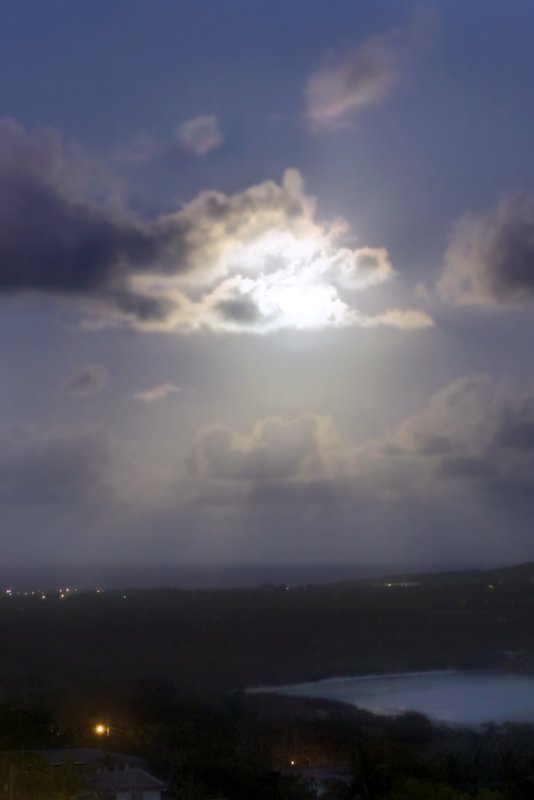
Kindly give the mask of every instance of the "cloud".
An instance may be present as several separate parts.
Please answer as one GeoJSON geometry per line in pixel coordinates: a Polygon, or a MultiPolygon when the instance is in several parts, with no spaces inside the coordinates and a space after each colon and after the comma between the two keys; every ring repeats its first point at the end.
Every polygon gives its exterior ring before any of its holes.
{"type": "Polygon", "coordinates": [[[527,484],[534,491],[534,391],[509,382],[496,382],[485,376],[471,376],[450,384],[431,397],[427,408],[408,418],[384,435],[357,443],[348,441],[336,428],[331,418],[309,412],[291,420],[269,417],[256,422],[250,433],[241,433],[219,424],[200,432],[187,460],[189,475],[202,485],[201,495],[221,504],[269,504],[286,505],[335,503],[363,508],[375,504],[390,508],[423,502],[437,507],[444,502],[470,503],[482,492],[487,502],[497,504],[514,495],[513,486],[520,486],[524,496],[527,484]]]}
{"type": "Polygon", "coordinates": [[[343,54],[333,54],[310,76],[306,89],[307,111],[309,120],[316,126],[335,128],[349,121],[365,108],[382,103],[402,77],[412,55],[427,40],[433,26],[433,17],[427,13],[417,13],[410,25],[374,35],[343,54]]]}
{"type": "Polygon", "coordinates": [[[205,156],[222,146],[224,139],[216,116],[201,115],[185,121],[179,125],[171,135],[164,136],[151,133],[139,133],[128,142],[120,146],[113,155],[113,160],[132,165],[141,165],[176,152],[177,148],[196,156],[205,156]]]}
{"type": "Polygon", "coordinates": [[[93,195],[101,196],[91,185],[89,175],[80,180],[79,159],[73,158],[57,133],[46,129],[29,136],[14,121],[4,120],[0,122],[0,190],[11,202],[0,205],[0,293],[5,297],[43,293],[69,299],[98,311],[104,309],[135,320],[164,318],[169,308],[168,301],[140,294],[131,288],[131,274],[154,263],[161,251],[165,236],[107,204],[95,202],[93,195]]]}
{"type": "Polygon", "coordinates": [[[477,305],[492,309],[518,309],[532,306],[534,302],[534,196],[525,193],[505,196],[494,209],[485,214],[465,216],[457,222],[453,228],[445,258],[445,267],[437,288],[445,301],[461,305],[477,305]]]}
{"type": "Polygon", "coordinates": [[[382,313],[368,319],[364,327],[387,326],[400,329],[415,330],[435,327],[431,317],[427,313],[420,310],[404,310],[396,308],[391,308],[382,313]]]}
{"type": "Polygon", "coordinates": [[[108,373],[106,369],[103,365],[94,364],[83,366],[78,368],[69,376],[64,385],[64,390],[66,394],[78,397],[85,397],[100,392],[106,387],[108,379],[108,373]]]}
{"type": "Polygon", "coordinates": [[[217,117],[204,115],[194,117],[180,124],[176,131],[176,140],[183,149],[197,156],[204,156],[221,147],[223,142],[223,137],[218,122],[217,117]]]}
{"type": "Polygon", "coordinates": [[[475,375],[450,384],[431,397],[426,407],[381,436],[358,442],[350,441],[328,416],[308,413],[294,419],[266,418],[257,422],[245,433],[218,424],[200,433],[188,459],[192,510],[214,533],[213,546],[232,546],[241,556],[261,552],[265,558],[305,558],[326,560],[336,554],[380,561],[387,550],[390,560],[428,561],[509,557],[512,548],[521,559],[530,549],[530,521],[534,507],[534,389],[475,375]]]}
{"type": "Polygon", "coordinates": [[[183,388],[172,383],[167,382],[143,391],[134,393],[133,398],[145,403],[150,403],[157,400],[164,399],[174,394],[183,393],[183,388]]]}
{"type": "Polygon", "coordinates": [[[188,458],[189,473],[196,478],[221,480],[270,481],[274,480],[319,477],[326,475],[329,470],[329,454],[336,444],[336,433],[329,417],[308,413],[291,420],[270,417],[257,421],[250,434],[242,434],[221,425],[216,425],[201,432],[188,458]]]}
{"type": "Polygon", "coordinates": [[[56,133],[29,135],[11,121],[0,122],[0,188],[11,200],[0,208],[0,294],[5,297],[45,294],[67,301],[79,309],[85,326],[128,325],[141,329],[185,333],[201,330],[260,333],[290,328],[315,329],[328,327],[394,325],[400,328],[424,327],[421,312],[391,309],[371,317],[357,310],[357,293],[380,285],[396,276],[385,248],[349,247],[343,242],[349,226],[342,219],[329,224],[316,221],[316,200],[305,194],[302,178],[296,170],[287,170],[281,184],[269,180],[229,196],[217,191],[204,191],[177,211],[146,222],[119,207],[97,203],[87,187],[64,177],[70,172],[70,158],[56,133]]]}
{"type": "Polygon", "coordinates": [[[534,491],[534,388],[472,375],[443,388],[429,399],[427,406],[378,438],[352,442],[326,415],[308,412],[291,419],[265,417],[243,432],[219,424],[200,431],[190,452],[185,477],[177,470],[153,468],[142,445],[120,442],[98,427],[48,429],[23,427],[0,433],[0,515],[15,553],[21,536],[44,554],[117,552],[140,553],[183,553],[203,557],[222,551],[249,558],[258,553],[265,557],[325,559],[328,555],[379,558],[385,547],[394,557],[456,557],[464,553],[468,538],[470,551],[510,552],[512,530],[524,552],[528,552],[534,491]]]}
{"type": "MultiPolygon", "coordinates": [[[[179,213],[189,226],[189,268],[181,284],[181,312],[175,326],[183,330],[208,329],[214,331],[264,333],[290,328],[303,330],[333,327],[381,325],[382,319],[361,313],[356,306],[357,293],[394,279],[396,274],[385,248],[349,247],[343,242],[348,230],[347,222],[340,219],[328,224],[316,221],[316,199],[305,194],[301,174],[290,168],[285,173],[281,184],[267,181],[230,196],[214,192],[202,193],[179,213]]],[[[410,319],[408,315],[398,327],[409,327],[410,319]]],[[[384,324],[397,324],[398,318],[384,319],[384,324]]],[[[413,318],[416,327],[420,327],[420,319],[413,318]]]]}
{"type": "Polygon", "coordinates": [[[534,489],[532,478],[534,467],[534,388],[523,388],[509,381],[497,382],[486,376],[473,376],[457,381],[438,392],[432,397],[427,409],[404,421],[380,446],[381,454],[387,458],[407,460],[415,465],[420,464],[424,471],[432,470],[435,479],[444,478],[458,478],[464,481],[475,480],[493,493],[499,485],[529,481],[534,489]]]}

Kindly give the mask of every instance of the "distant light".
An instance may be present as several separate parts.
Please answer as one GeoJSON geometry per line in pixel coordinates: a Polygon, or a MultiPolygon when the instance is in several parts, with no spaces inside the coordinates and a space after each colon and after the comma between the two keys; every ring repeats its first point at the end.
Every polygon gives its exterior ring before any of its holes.
{"type": "Polygon", "coordinates": [[[100,723],[94,726],[94,732],[98,735],[103,735],[108,734],[109,736],[109,726],[100,723]]]}
{"type": "Polygon", "coordinates": [[[295,760],[291,759],[293,760],[290,760],[290,764],[291,766],[295,766],[296,763],[295,760]]]}

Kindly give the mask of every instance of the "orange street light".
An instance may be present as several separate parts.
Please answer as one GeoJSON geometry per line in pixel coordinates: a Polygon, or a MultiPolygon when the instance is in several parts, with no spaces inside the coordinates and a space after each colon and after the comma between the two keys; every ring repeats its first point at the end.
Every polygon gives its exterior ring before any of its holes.
{"type": "Polygon", "coordinates": [[[99,723],[94,726],[94,730],[95,734],[101,736],[105,735],[109,736],[110,732],[110,728],[108,723],[107,725],[100,723],[99,723]]]}

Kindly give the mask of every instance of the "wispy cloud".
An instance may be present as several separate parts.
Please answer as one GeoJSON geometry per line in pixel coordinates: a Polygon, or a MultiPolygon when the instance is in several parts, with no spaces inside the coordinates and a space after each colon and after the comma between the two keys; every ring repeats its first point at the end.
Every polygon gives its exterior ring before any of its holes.
{"type": "Polygon", "coordinates": [[[66,380],[63,387],[65,393],[71,396],[78,397],[85,397],[100,392],[106,387],[108,379],[108,373],[106,369],[103,365],[91,364],[76,369],[66,380]]]}
{"type": "Polygon", "coordinates": [[[223,137],[217,117],[203,115],[194,117],[184,122],[178,126],[176,133],[176,139],[183,149],[197,156],[204,156],[213,151],[220,148],[223,143],[223,137]]]}
{"type": "Polygon", "coordinates": [[[139,133],[129,141],[121,145],[112,156],[112,160],[132,165],[141,165],[166,156],[178,150],[183,151],[191,155],[200,157],[205,156],[221,147],[224,141],[224,137],[217,117],[213,115],[199,115],[180,123],[170,135],[161,135],[145,132],[139,133]]]}
{"type": "Polygon", "coordinates": [[[402,78],[412,56],[428,38],[433,26],[434,18],[431,14],[418,12],[409,25],[374,35],[351,49],[330,54],[323,63],[309,78],[306,88],[307,116],[314,126],[332,128],[345,124],[365,108],[382,103],[402,78]]]}
{"type": "Polygon", "coordinates": [[[146,390],[134,393],[133,397],[137,400],[146,403],[150,403],[158,400],[162,400],[174,394],[179,394],[183,392],[183,388],[171,382],[166,382],[146,390]]]}

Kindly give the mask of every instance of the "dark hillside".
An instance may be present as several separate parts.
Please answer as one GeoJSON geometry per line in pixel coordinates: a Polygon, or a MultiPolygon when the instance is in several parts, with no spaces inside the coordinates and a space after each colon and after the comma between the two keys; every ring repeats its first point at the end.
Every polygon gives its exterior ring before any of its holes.
{"type": "Polygon", "coordinates": [[[260,683],[275,684],[342,674],[437,668],[504,668],[528,671],[534,667],[534,567],[528,565],[506,570],[405,577],[412,585],[403,586],[401,578],[296,588],[270,587],[253,590],[195,591],[159,590],[75,594],[62,599],[50,593],[45,601],[39,597],[7,596],[0,601],[0,681],[4,688],[47,691],[55,685],[134,680],[145,676],[169,678],[185,688],[232,690],[260,683]]]}

